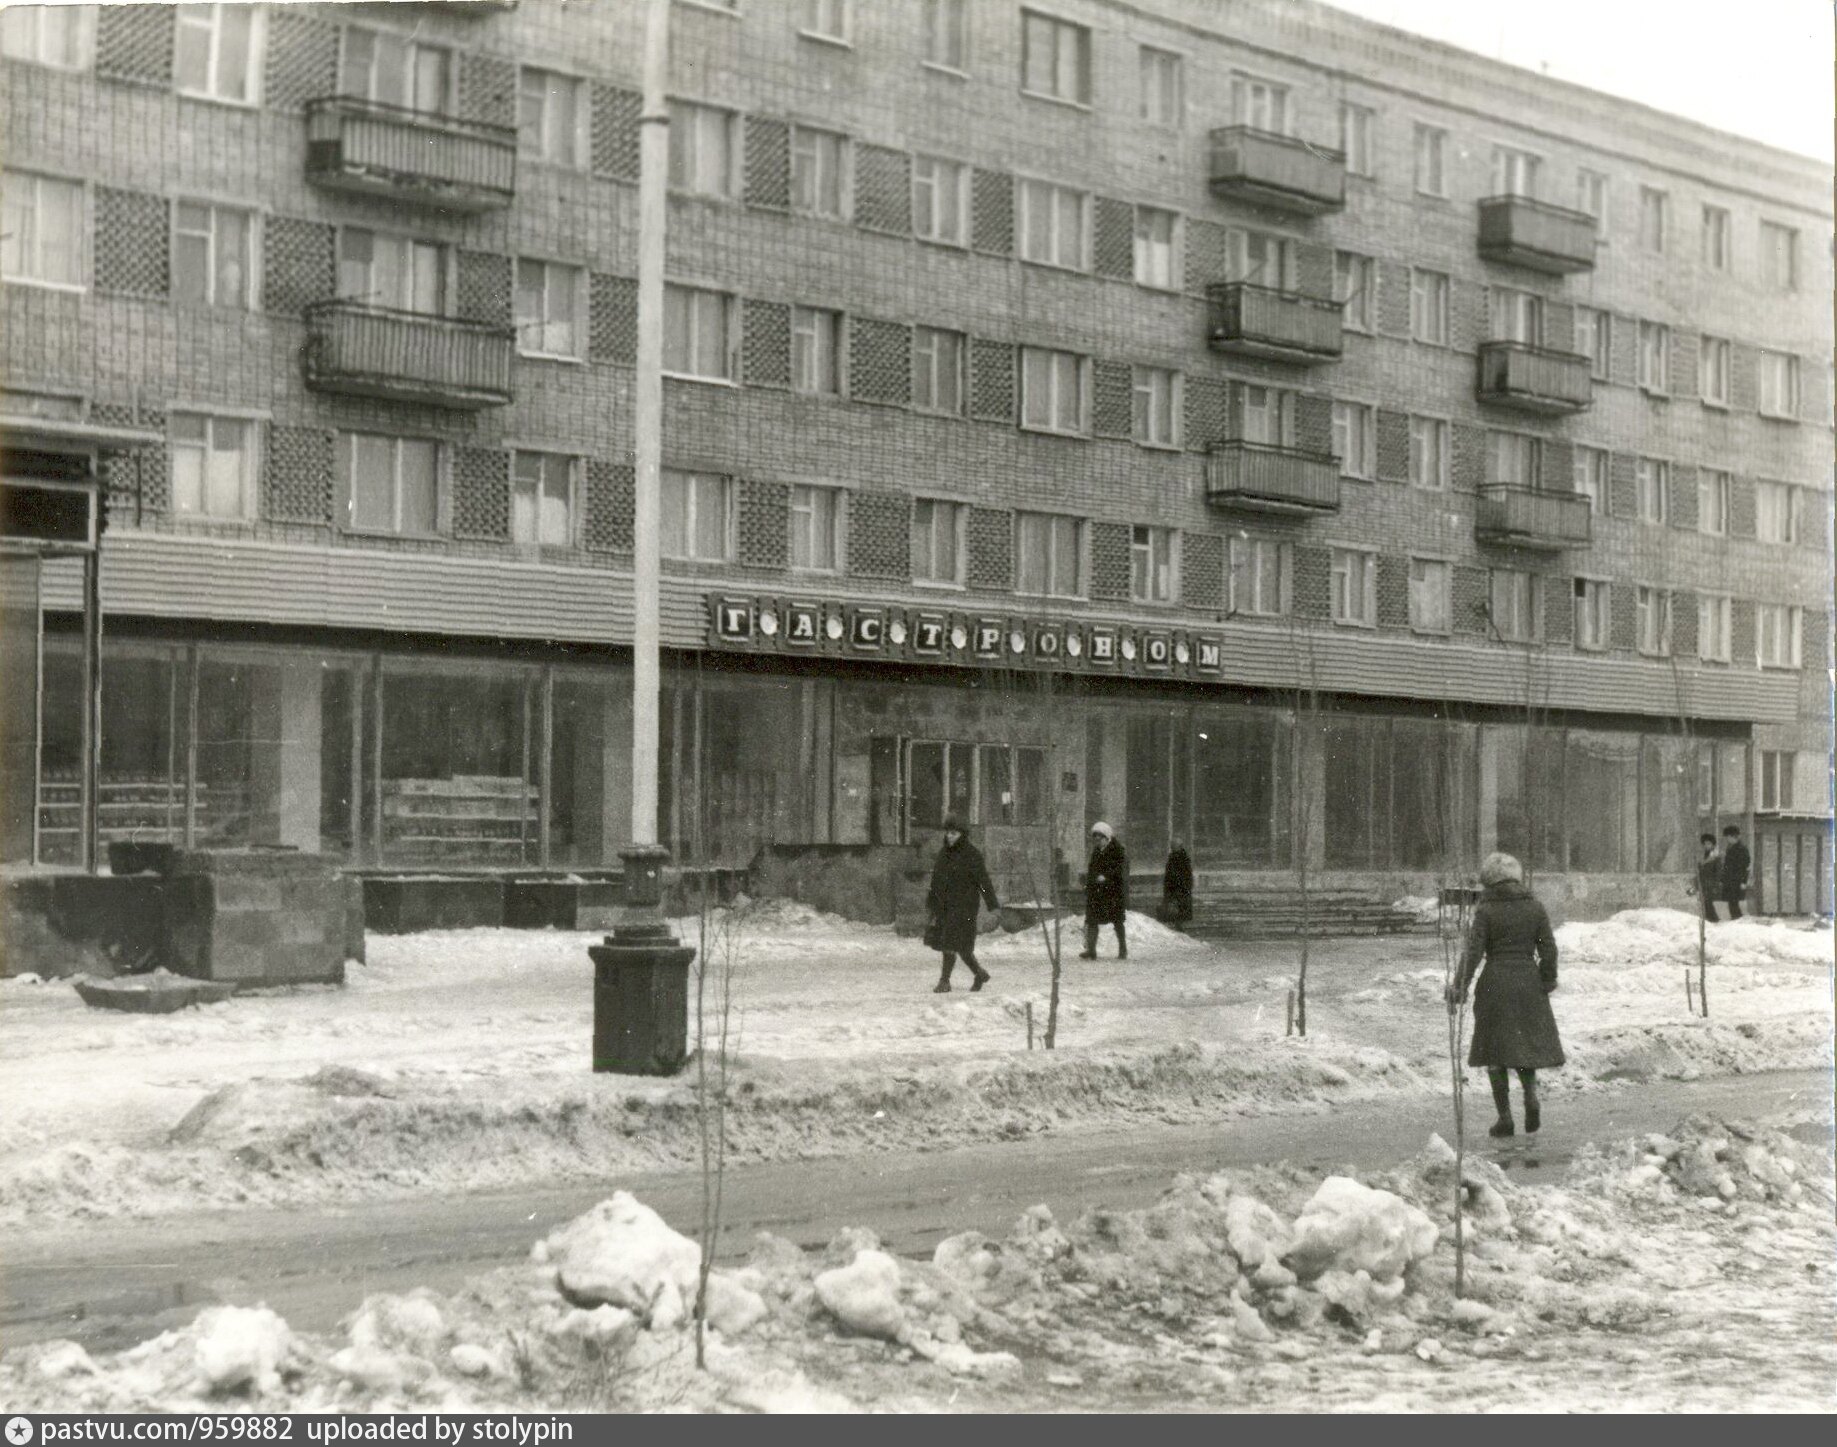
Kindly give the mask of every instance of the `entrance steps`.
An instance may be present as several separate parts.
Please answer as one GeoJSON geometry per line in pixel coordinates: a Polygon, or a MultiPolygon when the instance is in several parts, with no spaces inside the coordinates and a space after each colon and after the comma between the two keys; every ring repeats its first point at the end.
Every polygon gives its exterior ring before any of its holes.
{"type": "MultiPolygon", "coordinates": [[[[1202,879],[1196,888],[1191,921],[1185,931],[1197,938],[1209,940],[1279,939],[1299,936],[1303,926],[1302,891],[1294,884],[1242,888],[1209,886],[1202,879]]],[[[1309,889],[1307,908],[1307,924],[1314,937],[1380,935],[1434,931],[1433,924],[1421,924],[1413,914],[1393,909],[1394,893],[1331,887],[1309,889]]]]}

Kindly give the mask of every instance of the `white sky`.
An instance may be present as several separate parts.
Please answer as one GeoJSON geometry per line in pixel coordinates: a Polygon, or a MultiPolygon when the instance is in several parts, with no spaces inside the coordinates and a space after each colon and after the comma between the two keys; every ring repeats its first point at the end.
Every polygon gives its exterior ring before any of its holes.
{"type": "Polygon", "coordinates": [[[1831,0],[1489,0],[1327,0],[1337,8],[1556,77],[1639,102],[1773,145],[1828,161],[1833,157],[1833,14],[1831,0]]]}

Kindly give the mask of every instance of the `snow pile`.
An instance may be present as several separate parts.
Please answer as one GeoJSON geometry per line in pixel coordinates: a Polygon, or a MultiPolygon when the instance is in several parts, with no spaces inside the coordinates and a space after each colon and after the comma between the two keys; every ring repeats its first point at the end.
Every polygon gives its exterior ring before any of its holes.
{"type": "Polygon", "coordinates": [[[1428,1255],[1437,1241],[1437,1228],[1425,1214],[1390,1192],[1371,1188],[1347,1176],[1328,1176],[1297,1218],[1287,1261],[1304,1279],[1318,1277],[1329,1271],[1365,1274],[1378,1281],[1396,1281],[1413,1262],[1428,1255]]]}
{"type": "Polygon", "coordinates": [[[818,1300],[843,1326],[861,1335],[896,1339],[905,1323],[905,1314],[897,1296],[900,1279],[899,1264],[890,1256],[876,1249],[859,1250],[850,1264],[820,1273],[812,1284],[818,1300]]]}
{"type": "Polygon", "coordinates": [[[1668,1201],[1690,1198],[1701,1207],[1733,1215],[1756,1203],[1821,1210],[1831,1197],[1830,1183],[1823,1178],[1829,1162],[1786,1134],[1761,1130],[1700,1115],[1687,1120],[1668,1134],[1651,1134],[1605,1155],[1594,1153],[1578,1168],[1578,1174],[1596,1176],[1618,1192],[1668,1201]]]}
{"type": "MultiPolygon", "coordinates": [[[[1570,922],[1556,929],[1559,957],[1564,965],[1607,966],[1695,965],[1697,958],[1698,916],[1665,907],[1623,911],[1599,922],[1570,922]]],[[[1706,953],[1710,967],[1829,966],[1832,962],[1831,935],[1783,923],[1746,919],[1709,925],[1705,932],[1706,953]]]]}
{"type": "Polygon", "coordinates": [[[1406,916],[1416,924],[1438,925],[1443,918],[1438,898],[1425,896],[1403,896],[1393,901],[1391,905],[1393,912],[1406,916]]]}

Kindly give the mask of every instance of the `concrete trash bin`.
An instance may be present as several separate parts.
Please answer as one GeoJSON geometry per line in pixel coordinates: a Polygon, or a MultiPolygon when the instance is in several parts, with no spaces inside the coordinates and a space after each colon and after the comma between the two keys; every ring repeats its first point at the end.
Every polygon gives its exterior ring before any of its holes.
{"type": "Polygon", "coordinates": [[[682,1069],[688,1060],[688,969],[696,951],[677,942],[665,926],[657,925],[653,931],[627,928],[587,951],[594,963],[593,1070],[599,1072],[644,1075],[674,1075],[682,1069]]]}

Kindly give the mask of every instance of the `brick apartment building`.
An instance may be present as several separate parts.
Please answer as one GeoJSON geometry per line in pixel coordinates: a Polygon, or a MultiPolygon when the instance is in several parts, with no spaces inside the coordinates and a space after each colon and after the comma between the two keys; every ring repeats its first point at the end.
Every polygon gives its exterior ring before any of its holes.
{"type": "MultiPolygon", "coordinates": [[[[1828,909],[1831,422],[1831,198],[1827,166],[1313,5],[1275,0],[676,0],[673,36],[665,408],[663,837],[685,859],[745,862],[762,843],[923,841],[951,808],[970,816],[1012,881],[1032,845],[1106,817],[1147,865],[1177,836],[1215,878],[1315,868],[1391,888],[1497,846],[1521,852],[1573,909],[1680,895],[1700,827],[1749,824],[1769,909],[1828,909]]],[[[158,7],[5,11],[4,420],[9,474],[93,464],[107,480],[102,835],[302,846],[369,868],[601,868],[627,838],[640,3],[521,3],[158,7]]],[[[9,563],[8,604],[45,624],[9,629],[9,672],[42,680],[7,735],[6,857],[68,862],[76,846],[79,664],[75,573],[9,563]]]]}

